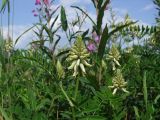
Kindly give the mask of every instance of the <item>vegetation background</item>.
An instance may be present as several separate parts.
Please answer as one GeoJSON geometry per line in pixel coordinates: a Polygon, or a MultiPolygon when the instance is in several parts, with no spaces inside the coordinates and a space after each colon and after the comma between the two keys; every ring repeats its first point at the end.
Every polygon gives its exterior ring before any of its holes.
{"type": "Polygon", "coordinates": [[[155,0],[153,1],[157,8],[157,18],[155,18],[157,23],[155,26],[150,26],[138,25],[137,22],[130,19],[129,15],[126,15],[123,22],[116,22],[114,11],[107,6],[113,1],[107,0],[91,0],[96,10],[97,19],[93,20],[87,13],[85,10],[77,6],[71,6],[72,9],[75,9],[76,15],[76,21],[67,21],[66,11],[63,5],[59,6],[54,10],[50,9],[50,5],[52,5],[54,1],[46,0],[36,0],[35,2],[38,7],[35,11],[33,11],[34,16],[38,17],[39,21],[21,35],[13,43],[12,34],[10,33],[11,17],[10,0],[2,0],[0,11],[3,15],[5,11],[8,15],[8,35],[7,39],[4,39],[2,29],[0,35],[0,120],[85,120],[160,120],[160,44],[160,0],[155,0]],[[37,40],[31,41],[29,49],[15,49],[15,46],[22,36],[31,30],[37,36],[37,40]],[[58,33],[59,30],[63,31],[65,34],[69,44],[66,48],[57,48],[59,41],[63,40],[61,34],[58,33]],[[112,17],[110,23],[103,26],[104,10],[109,10],[112,17]],[[92,27],[82,31],[82,26],[87,18],[92,22],[92,27]],[[78,26],[78,31],[73,30],[73,26],[78,26]],[[55,22],[60,18],[60,22],[57,26],[55,22]],[[132,41],[132,45],[128,44],[132,41]],[[134,43],[138,40],[137,44],[134,43]]]}

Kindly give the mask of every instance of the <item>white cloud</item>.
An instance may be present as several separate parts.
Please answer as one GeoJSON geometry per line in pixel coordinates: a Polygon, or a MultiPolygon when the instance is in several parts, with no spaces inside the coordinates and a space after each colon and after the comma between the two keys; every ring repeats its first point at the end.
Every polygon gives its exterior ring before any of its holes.
{"type": "Polygon", "coordinates": [[[83,6],[84,5],[90,4],[91,2],[91,0],[83,0],[83,3],[82,0],[60,0],[59,3],[60,5],[69,6],[74,5],[72,4],[76,5],[74,4],[79,4],[83,6]]]}
{"type": "MultiPolygon", "coordinates": [[[[18,41],[15,47],[18,48],[26,48],[30,41],[31,42],[35,37],[35,36],[32,30],[29,31],[22,36],[18,41]]],[[[16,39],[25,31],[31,27],[33,25],[14,25],[13,28],[13,41],[15,44],[16,39]]],[[[3,34],[4,38],[7,38],[8,32],[8,27],[3,27],[3,34]]],[[[10,37],[12,37],[12,31],[10,31],[10,37]]],[[[10,28],[12,28],[11,26],[10,28]]]]}
{"type": "Polygon", "coordinates": [[[144,11],[148,11],[154,8],[154,5],[153,4],[150,4],[146,5],[143,9],[144,11]]]}
{"type": "Polygon", "coordinates": [[[128,10],[123,8],[113,8],[113,12],[114,10],[117,14],[124,15],[128,13],[128,10]]]}

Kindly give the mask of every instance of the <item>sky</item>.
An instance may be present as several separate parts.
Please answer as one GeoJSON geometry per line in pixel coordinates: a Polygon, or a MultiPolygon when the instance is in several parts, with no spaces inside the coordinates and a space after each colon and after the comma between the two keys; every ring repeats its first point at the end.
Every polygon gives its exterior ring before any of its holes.
{"type": "MultiPolygon", "coordinates": [[[[124,18],[125,14],[128,13],[130,17],[134,20],[139,20],[141,24],[150,25],[155,25],[155,18],[157,14],[157,12],[153,3],[152,0],[111,0],[111,4],[110,5],[115,12],[117,16],[117,19],[121,19],[124,18]]],[[[38,22],[38,18],[33,16],[32,10],[36,8],[35,4],[35,0],[11,0],[11,5],[12,5],[12,1],[14,1],[15,8],[14,11],[14,40],[17,37],[24,31],[35,23],[38,22]]],[[[69,20],[73,18],[74,14],[75,11],[69,6],[74,5],[76,5],[88,11],[89,15],[94,18],[95,16],[95,10],[91,2],[91,0],[55,0],[53,7],[53,8],[59,5],[63,5],[66,8],[67,16],[69,20]]],[[[24,36],[24,37],[22,41],[18,43],[18,47],[24,47],[29,40],[27,39],[33,39],[33,32],[31,32],[24,36]]],[[[3,20],[4,34],[6,34],[7,28],[7,16],[4,12],[3,16],[3,20]]],[[[104,19],[108,20],[107,11],[106,13],[104,19]]],[[[11,7],[11,11],[13,11],[12,8],[12,6],[11,7]]]]}

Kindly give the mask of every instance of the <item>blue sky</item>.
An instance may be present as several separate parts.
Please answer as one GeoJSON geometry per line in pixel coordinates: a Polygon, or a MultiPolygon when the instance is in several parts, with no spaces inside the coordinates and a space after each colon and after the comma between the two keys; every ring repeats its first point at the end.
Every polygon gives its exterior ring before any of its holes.
{"type": "MultiPolygon", "coordinates": [[[[155,7],[152,1],[153,0],[112,0],[111,5],[114,8],[120,12],[117,14],[120,14],[124,12],[128,12],[131,17],[132,18],[136,20],[141,20],[145,23],[147,23],[153,25],[155,24],[155,20],[154,19],[156,15],[156,12],[155,7]]],[[[35,0],[15,0],[15,11],[14,20],[16,25],[31,24],[36,22],[37,20],[33,15],[31,11],[35,8],[35,0]]],[[[83,6],[85,8],[89,11],[93,13],[94,12],[92,4],[91,4],[88,2],[74,2],[79,0],[72,0],[73,1],[73,5],[83,6]]],[[[54,4],[60,3],[63,3],[71,0],[57,0],[57,1],[59,1],[54,4]],[[64,2],[59,2],[62,1],[64,2]]],[[[2,21],[6,21],[6,15],[4,15],[4,20],[2,21]]],[[[83,1],[87,1],[85,0],[80,0],[83,1]]]]}
{"type": "MultiPolygon", "coordinates": [[[[117,17],[118,15],[118,19],[120,19],[124,18],[124,17],[127,12],[131,18],[135,20],[138,20],[142,23],[140,24],[151,25],[155,25],[155,18],[157,14],[157,12],[153,3],[152,0],[111,0],[111,2],[110,6],[115,10],[117,17]]],[[[13,38],[15,39],[24,31],[31,26],[33,25],[31,24],[38,22],[38,18],[34,17],[32,11],[32,10],[36,8],[35,4],[35,0],[11,0],[11,5],[12,5],[12,1],[15,1],[14,23],[13,38]]],[[[57,1],[53,4],[56,6],[61,4],[65,6],[67,14],[67,17],[73,18],[74,16],[73,12],[74,14],[75,11],[69,6],[73,5],[77,5],[87,10],[89,14],[93,17],[95,17],[95,10],[92,5],[91,0],[54,0],[57,1]]],[[[34,39],[33,36],[33,32],[30,32],[23,37],[22,41],[18,43],[18,47],[21,47],[25,45],[30,41],[34,39]]],[[[7,15],[5,14],[4,13],[3,18],[4,34],[7,34],[7,15]]],[[[107,12],[104,19],[108,19],[107,12]]],[[[12,10],[12,6],[11,7],[11,12],[12,10]]]]}

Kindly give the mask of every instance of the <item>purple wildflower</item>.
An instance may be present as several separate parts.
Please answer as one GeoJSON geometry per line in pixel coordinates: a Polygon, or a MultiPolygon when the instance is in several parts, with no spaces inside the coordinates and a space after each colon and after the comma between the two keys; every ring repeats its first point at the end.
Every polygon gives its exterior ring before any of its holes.
{"type": "Polygon", "coordinates": [[[41,5],[41,0],[36,0],[35,5],[41,5]]]}
{"type": "Polygon", "coordinates": [[[34,16],[37,17],[39,15],[36,13],[34,13],[34,16]]]}
{"type": "Polygon", "coordinates": [[[100,36],[96,36],[94,39],[96,43],[99,43],[100,41],[100,36]]]}
{"type": "Polygon", "coordinates": [[[92,36],[96,43],[99,43],[100,41],[100,35],[99,37],[95,31],[94,33],[93,31],[92,36]]]}
{"type": "Polygon", "coordinates": [[[96,47],[94,43],[89,43],[87,46],[88,51],[90,52],[94,52],[96,49],[96,47]]]}

